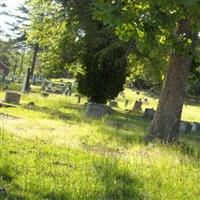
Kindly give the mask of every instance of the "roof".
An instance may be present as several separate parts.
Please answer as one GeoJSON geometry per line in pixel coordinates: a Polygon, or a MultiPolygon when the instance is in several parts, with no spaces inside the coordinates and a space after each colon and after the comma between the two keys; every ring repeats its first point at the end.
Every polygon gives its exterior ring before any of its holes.
{"type": "Polygon", "coordinates": [[[4,71],[2,72],[7,76],[8,75],[10,71],[9,67],[0,61],[0,69],[4,71]]]}

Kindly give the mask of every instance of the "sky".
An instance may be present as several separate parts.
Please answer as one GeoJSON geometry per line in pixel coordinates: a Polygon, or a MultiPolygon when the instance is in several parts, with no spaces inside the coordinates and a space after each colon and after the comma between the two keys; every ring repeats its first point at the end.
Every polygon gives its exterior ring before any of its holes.
{"type": "MultiPolygon", "coordinates": [[[[16,10],[19,5],[24,3],[25,0],[0,0],[0,3],[3,2],[8,6],[2,10],[4,11],[11,12],[13,14],[17,14],[18,12],[16,10]]],[[[4,31],[5,33],[9,33],[8,26],[4,23],[7,22],[11,23],[15,21],[15,19],[7,16],[0,15],[0,27],[1,31],[4,31]]],[[[0,35],[0,38],[5,39],[6,39],[5,36],[0,35]]]]}

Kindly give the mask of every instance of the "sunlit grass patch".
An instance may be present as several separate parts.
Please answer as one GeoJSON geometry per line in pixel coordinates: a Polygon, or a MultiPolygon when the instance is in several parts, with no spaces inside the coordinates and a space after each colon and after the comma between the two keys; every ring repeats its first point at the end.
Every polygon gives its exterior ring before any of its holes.
{"type": "MultiPolygon", "coordinates": [[[[164,146],[160,144],[152,144],[146,145],[143,141],[144,137],[148,132],[150,121],[143,118],[142,113],[133,113],[131,110],[135,101],[141,98],[148,98],[149,105],[143,105],[143,112],[146,107],[156,108],[157,99],[143,92],[137,95],[135,91],[128,89],[125,92],[125,98],[121,96],[118,97],[119,105],[113,115],[105,117],[99,120],[91,119],[85,117],[85,98],[81,104],[77,104],[77,98],[60,95],[50,94],[49,97],[42,97],[38,92],[22,95],[21,100],[21,105],[15,108],[1,108],[0,113],[6,114],[1,116],[0,131],[0,188],[5,188],[6,193],[0,193],[0,199],[23,200],[45,200],[64,199],[75,200],[79,199],[86,200],[161,200],[173,200],[192,199],[196,200],[200,199],[199,189],[200,185],[200,149],[197,145],[199,142],[200,137],[199,133],[189,134],[181,137],[181,146],[164,146]],[[130,103],[125,109],[124,105],[125,99],[129,99],[130,103]],[[26,105],[30,102],[34,102],[34,106],[28,109],[26,105]]],[[[200,121],[198,114],[200,106],[188,105],[184,108],[183,115],[183,119],[191,121],[200,121]]],[[[5,92],[0,93],[2,99],[4,98],[5,92]]]]}

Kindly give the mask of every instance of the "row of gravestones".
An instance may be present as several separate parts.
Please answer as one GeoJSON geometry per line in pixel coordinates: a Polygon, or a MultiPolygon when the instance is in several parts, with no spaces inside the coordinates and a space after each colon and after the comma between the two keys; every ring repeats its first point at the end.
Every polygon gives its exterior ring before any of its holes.
{"type": "MultiPolygon", "coordinates": [[[[148,99],[146,98],[143,99],[145,100],[140,99],[135,102],[133,109],[133,111],[138,112],[142,111],[142,105],[144,104],[149,105],[148,99]]],[[[112,107],[118,107],[118,103],[117,100],[110,100],[109,102],[109,106],[112,107]]],[[[125,100],[125,102],[124,106],[127,107],[130,102],[128,101],[130,100],[125,100]]]]}
{"type": "MultiPolygon", "coordinates": [[[[94,115],[96,117],[100,117],[106,114],[111,114],[112,111],[111,106],[117,106],[117,101],[115,100],[111,101],[109,106],[101,104],[89,103],[88,104],[86,108],[86,116],[94,115]]],[[[195,132],[200,131],[200,123],[196,122],[191,122],[181,121],[180,126],[180,132],[184,133],[195,132]]],[[[5,100],[6,103],[17,104],[19,104],[21,95],[19,93],[11,91],[7,91],[6,93],[5,100]]],[[[153,109],[147,108],[144,113],[144,117],[151,120],[153,119],[156,111],[153,109]]],[[[142,104],[142,102],[140,101],[136,101],[134,106],[133,109],[134,111],[140,109],[142,104]]],[[[78,96],[78,103],[80,103],[81,98],[82,97],[78,96]]],[[[3,106],[2,102],[0,105],[1,106],[3,106]]]]}
{"type": "MultiPolygon", "coordinates": [[[[11,104],[18,105],[20,102],[21,94],[19,92],[11,91],[6,91],[5,98],[0,104],[0,107],[7,106],[5,107],[9,107],[12,105],[8,105],[6,104],[11,104]]],[[[78,103],[81,103],[81,96],[79,95],[74,95],[77,97],[78,103]]],[[[40,94],[44,97],[50,96],[49,95],[49,94],[45,92],[43,92],[40,94]]]]}
{"type": "MultiPolygon", "coordinates": [[[[193,122],[181,121],[180,126],[180,132],[184,133],[195,132],[200,131],[200,123],[196,122],[193,122]]],[[[148,100],[146,97],[143,102],[140,98],[138,101],[136,101],[132,110],[132,111],[137,112],[143,111],[142,110],[142,105],[144,101],[148,106],[148,100]]],[[[144,117],[148,119],[153,120],[154,116],[156,111],[152,108],[153,109],[147,108],[144,113],[144,117]]],[[[118,104],[116,100],[112,100],[109,102],[109,106],[112,107],[118,107],[118,104]]],[[[127,99],[125,102],[125,108],[128,104],[127,99]]]]}
{"type": "Polygon", "coordinates": [[[50,93],[61,94],[71,96],[72,92],[72,83],[70,82],[65,83],[67,84],[62,83],[58,84],[58,83],[56,84],[51,82],[47,80],[44,80],[42,84],[41,89],[42,91],[50,93]]]}
{"type": "MultiPolygon", "coordinates": [[[[181,121],[179,129],[180,132],[186,134],[192,132],[200,132],[200,123],[196,122],[193,122],[181,121]]],[[[146,110],[145,108],[144,117],[148,119],[153,120],[154,116],[156,111],[152,108],[153,109],[148,108],[146,110]]]]}

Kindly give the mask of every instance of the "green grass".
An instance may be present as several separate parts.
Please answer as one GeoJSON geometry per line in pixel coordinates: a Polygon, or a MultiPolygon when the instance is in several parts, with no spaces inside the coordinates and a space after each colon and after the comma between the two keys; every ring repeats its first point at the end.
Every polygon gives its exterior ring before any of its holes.
{"type": "MultiPolygon", "coordinates": [[[[106,117],[100,120],[96,120],[85,118],[85,112],[84,99],[81,105],[77,105],[77,98],[51,94],[46,98],[40,96],[37,92],[40,89],[33,87],[35,92],[28,95],[23,95],[21,101],[21,106],[14,108],[1,108],[0,113],[7,113],[8,117],[1,117],[0,152],[0,188],[5,188],[7,193],[0,193],[0,199],[17,200],[138,200],[196,200],[200,199],[200,149],[199,145],[200,133],[181,136],[182,145],[178,147],[176,146],[165,146],[158,144],[154,144],[144,145],[143,138],[148,132],[149,121],[144,119],[141,114],[135,114],[124,110],[126,109],[130,110],[133,106],[135,100],[141,98],[145,98],[148,94],[141,92],[139,96],[134,92],[127,89],[125,92],[125,98],[118,96],[119,106],[114,115],[106,117]],[[35,101],[36,106],[31,109],[26,108],[26,104],[31,101],[35,101]],[[124,104],[125,99],[129,99],[131,103],[125,109],[124,104]]],[[[191,121],[200,121],[199,113],[200,109],[200,105],[188,105],[184,108],[183,115],[183,119],[191,121]]],[[[157,99],[149,96],[150,105],[144,105],[143,110],[147,107],[156,107],[157,99]]],[[[0,96],[3,100],[5,93],[0,91],[0,96]]]]}

